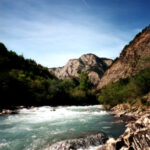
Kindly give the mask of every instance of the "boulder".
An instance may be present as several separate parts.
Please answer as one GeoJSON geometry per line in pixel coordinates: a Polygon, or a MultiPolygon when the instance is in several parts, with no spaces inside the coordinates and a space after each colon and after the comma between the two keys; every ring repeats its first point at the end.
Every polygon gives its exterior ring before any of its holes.
{"type": "Polygon", "coordinates": [[[108,140],[106,144],[97,150],[150,150],[150,114],[146,114],[142,116],[140,116],[142,117],[133,123],[133,122],[128,123],[127,128],[124,133],[124,134],[120,136],[117,140],[108,140]]]}
{"type": "Polygon", "coordinates": [[[80,149],[82,149],[80,148],[85,149],[91,146],[96,146],[104,144],[108,139],[107,135],[105,133],[101,132],[99,132],[99,133],[86,136],[81,138],[69,140],[67,140],[59,142],[56,143],[51,145],[48,149],[49,150],[75,150],[80,149]]]}

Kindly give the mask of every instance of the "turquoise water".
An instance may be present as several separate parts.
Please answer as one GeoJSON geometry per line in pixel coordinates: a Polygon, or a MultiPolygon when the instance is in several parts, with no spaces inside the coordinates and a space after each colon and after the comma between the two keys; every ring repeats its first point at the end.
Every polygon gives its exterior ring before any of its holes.
{"type": "Polygon", "coordinates": [[[123,123],[113,123],[114,120],[118,120],[115,118],[109,112],[101,110],[101,105],[96,105],[94,106],[82,106],[60,107],[53,107],[45,106],[37,108],[25,109],[18,110],[19,114],[11,115],[0,116],[0,150],[43,150],[51,144],[60,141],[67,139],[71,139],[81,137],[84,135],[97,131],[101,131],[105,132],[108,136],[113,137],[117,137],[122,134],[125,128],[123,123]]]}

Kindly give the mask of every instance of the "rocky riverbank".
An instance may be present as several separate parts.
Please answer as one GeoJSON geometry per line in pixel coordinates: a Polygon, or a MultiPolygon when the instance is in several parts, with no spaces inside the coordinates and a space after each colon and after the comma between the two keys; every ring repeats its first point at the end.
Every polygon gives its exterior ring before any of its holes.
{"type": "Polygon", "coordinates": [[[3,108],[0,108],[0,115],[6,115],[13,114],[17,114],[18,113],[18,109],[29,108],[31,107],[19,106],[14,106],[16,107],[5,108],[1,109],[3,108]]]}
{"type": "Polygon", "coordinates": [[[0,110],[0,115],[11,114],[16,114],[18,112],[14,110],[4,109],[1,111],[0,110]]]}
{"type": "Polygon", "coordinates": [[[98,149],[99,150],[150,150],[150,109],[148,109],[142,112],[138,107],[131,110],[128,108],[130,108],[128,104],[125,104],[121,105],[117,105],[116,107],[112,108],[113,114],[114,115],[117,117],[119,117],[127,122],[126,129],[123,135],[122,135],[117,139],[116,140],[112,138],[107,141],[105,145],[98,149]]]}

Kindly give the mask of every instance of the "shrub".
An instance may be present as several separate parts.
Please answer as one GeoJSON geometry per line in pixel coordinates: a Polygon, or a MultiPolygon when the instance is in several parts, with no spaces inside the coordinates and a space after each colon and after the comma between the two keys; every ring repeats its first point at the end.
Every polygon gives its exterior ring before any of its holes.
{"type": "MultiPolygon", "coordinates": [[[[121,103],[128,102],[132,105],[133,105],[137,102],[135,100],[139,97],[140,97],[146,94],[150,91],[150,69],[148,68],[143,70],[133,77],[132,77],[129,79],[122,79],[115,83],[110,84],[104,89],[102,89],[99,95],[98,99],[100,103],[107,105],[110,104],[108,105],[114,106],[121,103]]],[[[147,105],[147,102],[143,99],[142,98],[141,102],[147,105]]]]}

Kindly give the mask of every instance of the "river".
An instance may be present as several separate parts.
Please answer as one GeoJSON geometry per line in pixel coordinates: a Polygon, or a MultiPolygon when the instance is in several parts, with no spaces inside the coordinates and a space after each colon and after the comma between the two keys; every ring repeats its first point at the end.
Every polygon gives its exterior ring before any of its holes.
{"type": "Polygon", "coordinates": [[[93,106],[84,106],[52,107],[47,106],[30,108],[31,109],[22,109],[18,110],[18,114],[0,116],[0,150],[44,150],[48,148],[52,143],[69,139],[74,139],[93,132],[102,131],[106,133],[110,137],[116,138],[124,132],[125,128],[125,123],[113,123],[118,118],[114,118],[109,111],[105,111],[101,109],[101,105],[95,105],[93,106]]]}

